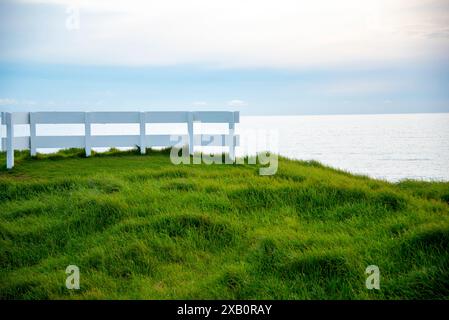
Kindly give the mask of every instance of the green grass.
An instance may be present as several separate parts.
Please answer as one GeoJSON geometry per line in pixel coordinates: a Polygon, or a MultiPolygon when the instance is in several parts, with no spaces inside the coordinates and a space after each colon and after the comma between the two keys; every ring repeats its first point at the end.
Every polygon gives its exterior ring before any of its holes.
{"type": "Polygon", "coordinates": [[[124,152],[112,151],[85,159],[82,150],[67,150],[54,155],[40,155],[34,159],[19,151],[16,155],[16,167],[10,171],[4,169],[5,154],[0,154],[0,256],[0,298],[7,299],[449,299],[449,183],[406,181],[395,184],[354,175],[326,167],[314,161],[308,162],[280,159],[278,173],[273,176],[260,176],[256,165],[171,165],[167,151],[159,152],[148,150],[147,155],[141,156],[136,151],[124,152]],[[75,263],[80,269],[81,290],[65,289],[65,267],[75,263]],[[380,290],[367,290],[365,286],[367,265],[378,265],[381,273],[380,290]]]}

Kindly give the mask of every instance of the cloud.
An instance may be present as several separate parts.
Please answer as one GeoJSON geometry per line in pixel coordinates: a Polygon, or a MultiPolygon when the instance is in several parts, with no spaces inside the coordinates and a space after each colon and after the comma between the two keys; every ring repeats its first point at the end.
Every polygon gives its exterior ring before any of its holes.
{"type": "Polygon", "coordinates": [[[197,107],[203,107],[208,105],[208,103],[204,101],[196,101],[192,103],[192,106],[197,107]]]}
{"type": "Polygon", "coordinates": [[[245,101],[239,100],[232,100],[227,102],[227,106],[232,107],[242,107],[247,106],[247,103],[245,101]]]}
{"type": "Polygon", "coordinates": [[[9,98],[0,98],[0,106],[6,106],[15,105],[19,102],[17,100],[9,98]]]}
{"type": "MultiPolygon", "coordinates": [[[[444,0],[343,0],[339,1],[323,0],[308,1],[304,0],[215,0],[168,0],[164,1],[136,0],[132,2],[116,0],[21,0],[22,5],[36,5],[33,11],[40,13],[26,19],[8,18],[4,29],[18,38],[23,34],[27,34],[26,25],[33,36],[27,41],[16,41],[4,47],[0,57],[49,62],[124,65],[162,65],[199,64],[217,67],[278,67],[329,66],[354,63],[392,62],[427,58],[437,55],[444,58],[449,50],[449,40],[446,36],[449,17],[449,9],[444,0]],[[76,32],[68,32],[65,27],[65,10],[57,10],[56,17],[46,16],[45,11],[50,5],[68,7],[79,5],[80,27],[76,32]]],[[[4,13],[0,18],[7,17],[4,13]]]]}
{"type": "Polygon", "coordinates": [[[318,86],[323,93],[333,95],[356,95],[379,94],[398,92],[410,89],[414,85],[408,80],[403,80],[379,79],[375,80],[369,79],[357,79],[355,80],[337,81],[318,86]]]}

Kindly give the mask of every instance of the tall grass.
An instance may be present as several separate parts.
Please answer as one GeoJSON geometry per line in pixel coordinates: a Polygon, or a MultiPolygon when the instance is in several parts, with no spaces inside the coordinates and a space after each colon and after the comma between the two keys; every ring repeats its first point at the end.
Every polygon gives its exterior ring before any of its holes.
{"type": "MultiPolygon", "coordinates": [[[[120,152],[115,150],[85,159],[82,150],[73,149],[60,152],[54,155],[38,155],[37,160],[18,151],[16,155],[16,167],[11,171],[0,169],[0,298],[5,299],[218,299],[449,299],[449,183],[406,181],[395,184],[353,175],[324,166],[318,163],[280,159],[278,173],[273,176],[259,176],[257,165],[171,165],[167,151],[160,152],[149,150],[144,157],[136,151],[120,152]],[[378,265],[381,273],[380,290],[368,290],[365,286],[365,268],[369,265],[378,265]],[[72,263],[80,268],[80,290],[68,290],[65,286],[65,267],[72,263]]],[[[5,155],[0,153],[0,162],[4,163],[5,155]]]]}

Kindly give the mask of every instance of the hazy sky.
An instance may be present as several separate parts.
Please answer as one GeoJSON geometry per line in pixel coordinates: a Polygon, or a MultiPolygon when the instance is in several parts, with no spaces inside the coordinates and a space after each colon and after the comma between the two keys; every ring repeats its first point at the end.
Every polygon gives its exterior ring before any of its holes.
{"type": "Polygon", "coordinates": [[[449,112],[449,0],[327,0],[302,1],[298,0],[87,0],[83,1],[55,0],[0,0],[0,110],[39,110],[112,109],[161,110],[227,109],[240,110],[244,114],[390,113],[403,112],[449,112]]]}

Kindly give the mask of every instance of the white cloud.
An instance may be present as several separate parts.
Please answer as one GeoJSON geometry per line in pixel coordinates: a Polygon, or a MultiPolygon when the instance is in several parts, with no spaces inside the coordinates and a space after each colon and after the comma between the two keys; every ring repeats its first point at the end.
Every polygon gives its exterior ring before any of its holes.
{"type": "Polygon", "coordinates": [[[9,98],[0,98],[0,106],[6,106],[15,105],[19,102],[17,100],[9,98]]]}
{"type": "Polygon", "coordinates": [[[325,84],[317,87],[324,93],[334,95],[352,95],[375,94],[388,93],[401,91],[409,89],[413,87],[409,80],[395,81],[388,79],[370,80],[360,79],[355,80],[347,81],[342,81],[331,83],[325,84]]]}
{"type": "Polygon", "coordinates": [[[56,4],[66,6],[78,5],[80,9],[80,29],[75,33],[66,32],[63,23],[60,29],[43,30],[51,33],[45,40],[30,44],[34,48],[19,48],[8,55],[20,58],[25,57],[50,61],[102,64],[148,65],[193,64],[207,64],[215,66],[233,66],[242,67],[267,66],[271,67],[320,66],[351,63],[367,63],[381,61],[401,61],[425,58],[437,54],[443,57],[449,50],[449,39],[446,35],[449,16],[449,7],[444,0],[310,0],[215,0],[167,0],[163,1],[145,0],[124,1],[120,0],[21,0],[25,2],[56,4]]]}
{"type": "Polygon", "coordinates": [[[247,106],[247,103],[245,101],[239,100],[235,99],[237,100],[232,100],[227,102],[227,106],[232,107],[242,107],[247,106]]]}
{"type": "Polygon", "coordinates": [[[192,106],[196,107],[200,107],[207,106],[208,104],[207,102],[203,101],[196,101],[192,103],[192,106]]]}

